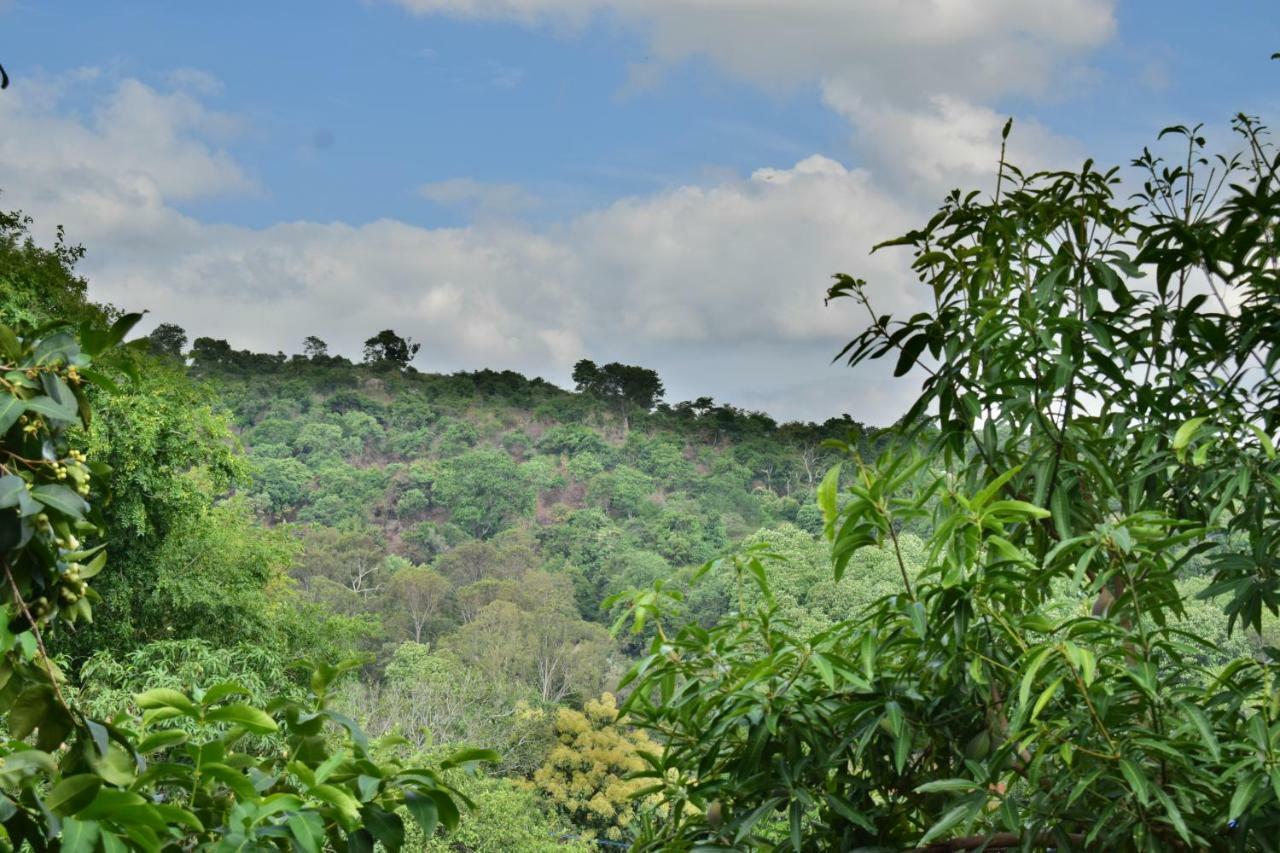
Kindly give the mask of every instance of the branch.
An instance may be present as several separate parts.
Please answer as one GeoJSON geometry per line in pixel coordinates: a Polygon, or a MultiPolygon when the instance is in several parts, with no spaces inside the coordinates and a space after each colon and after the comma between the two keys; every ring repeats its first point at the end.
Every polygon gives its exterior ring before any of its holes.
{"type": "MultiPolygon", "coordinates": [[[[965,850],[998,850],[1022,847],[1025,839],[1017,833],[1006,832],[984,835],[967,836],[933,843],[927,846],[912,849],[909,853],[948,853],[965,850]]],[[[1051,833],[1042,833],[1031,839],[1032,847],[1057,847],[1062,838],[1051,833]]],[[[1085,840],[1084,834],[1073,833],[1066,836],[1073,846],[1083,848],[1085,840]]]]}
{"type": "Polygon", "coordinates": [[[3,569],[16,603],[29,623],[35,639],[41,659],[57,699],[69,716],[74,716],[71,708],[62,692],[49,655],[36,621],[23,598],[13,577],[7,560],[0,557],[0,565],[3,569]]]}

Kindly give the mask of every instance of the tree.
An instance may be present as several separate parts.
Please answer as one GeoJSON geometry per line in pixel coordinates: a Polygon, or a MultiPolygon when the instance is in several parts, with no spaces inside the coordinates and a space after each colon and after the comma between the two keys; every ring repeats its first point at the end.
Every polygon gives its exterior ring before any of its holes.
{"type": "Polygon", "coordinates": [[[37,244],[30,235],[31,218],[20,211],[0,212],[0,321],[16,327],[36,327],[56,318],[73,322],[87,321],[97,327],[107,327],[116,316],[114,312],[86,301],[87,281],[76,273],[75,267],[85,254],[83,247],[67,242],[62,227],[57,227],[57,239],[53,247],[47,249],[37,244]]]}
{"type": "Polygon", "coordinates": [[[394,734],[407,738],[415,749],[484,742],[500,755],[496,771],[517,776],[527,776],[540,766],[553,740],[551,715],[528,687],[467,664],[447,652],[434,651],[425,645],[405,641],[395,647],[380,683],[349,683],[341,696],[340,706],[352,709],[375,736],[394,734]]]}
{"type": "Polygon", "coordinates": [[[276,517],[281,517],[291,510],[301,505],[308,492],[308,488],[313,479],[313,475],[303,463],[293,458],[262,458],[257,461],[257,470],[254,477],[258,493],[265,498],[267,510],[276,517]]]}
{"type": "Polygon", "coordinates": [[[295,564],[293,574],[307,586],[316,578],[323,578],[344,588],[360,598],[366,598],[382,588],[383,560],[386,555],[386,544],[375,530],[352,521],[340,527],[309,526],[302,529],[302,552],[295,564]]]}
{"type": "Polygon", "coordinates": [[[515,535],[523,531],[504,531],[488,541],[469,541],[461,543],[440,556],[435,563],[435,568],[456,586],[461,587],[487,579],[506,580],[519,578],[538,564],[538,556],[535,549],[535,545],[527,535],[515,535]]]}
{"type": "Polygon", "coordinates": [[[660,400],[664,392],[663,384],[655,371],[636,366],[611,363],[599,367],[592,361],[584,359],[575,364],[572,375],[577,390],[611,402],[616,406],[623,420],[624,430],[629,428],[631,412],[636,409],[646,412],[650,412],[660,400]]]}
{"type": "Polygon", "coordinates": [[[303,353],[306,358],[313,361],[321,361],[327,359],[329,356],[327,343],[318,337],[313,335],[305,338],[303,344],[303,353]]]}
{"type": "Polygon", "coordinates": [[[366,364],[375,365],[387,364],[400,369],[406,368],[420,350],[420,345],[407,338],[402,338],[389,328],[366,340],[364,344],[364,360],[366,364]]]}
{"type": "Polygon", "coordinates": [[[630,729],[620,720],[615,697],[605,692],[599,699],[588,700],[581,711],[563,707],[557,713],[555,727],[558,743],[550,752],[545,763],[533,776],[533,785],[579,827],[613,842],[627,838],[638,807],[634,796],[647,786],[644,780],[633,777],[648,766],[641,753],[658,754],[661,748],[643,732],[630,729]]]}
{"type": "Polygon", "coordinates": [[[436,501],[451,511],[452,521],[476,537],[488,538],[518,519],[532,514],[536,497],[519,466],[507,453],[490,450],[475,450],[440,462],[434,488],[436,501]]]}
{"type": "Polygon", "coordinates": [[[442,642],[463,661],[476,666],[496,677],[506,678],[530,686],[544,702],[558,702],[572,695],[589,695],[601,689],[612,645],[604,627],[578,618],[571,585],[564,575],[532,571],[519,580],[498,585],[492,601],[480,609],[474,618],[442,642]]]}
{"type": "Polygon", "coordinates": [[[168,323],[161,323],[147,336],[151,352],[159,356],[175,359],[182,359],[188,338],[184,329],[176,324],[168,323]]]}
{"type": "MultiPolygon", "coordinates": [[[[428,853],[455,853],[459,850],[478,853],[591,853],[599,848],[586,840],[574,838],[574,827],[551,811],[537,792],[510,778],[483,778],[474,780],[464,780],[459,786],[462,793],[475,803],[475,808],[464,813],[458,830],[450,836],[432,839],[421,848],[428,853]]],[[[420,849],[409,845],[413,838],[411,834],[406,836],[406,849],[420,849]]]]}
{"type": "Polygon", "coordinates": [[[859,550],[878,545],[895,556],[902,584],[861,619],[809,637],[796,634],[771,607],[768,549],[757,545],[722,566],[760,590],[760,604],[707,629],[666,630],[663,586],[633,596],[633,613],[660,624],[650,653],[632,670],[627,708],[640,725],[663,733],[665,754],[647,771],[668,809],[637,846],[651,850],[761,842],[777,849],[1267,849],[1280,830],[1280,775],[1271,756],[1280,737],[1274,690],[1275,649],[1207,670],[1200,664],[1215,639],[1188,621],[1181,574],[1200,560],[1213,578],[1203,597],[1220,601],[1219,624],[1256,630],[1280,605],[1280,349],[1276,230],[1280,223],[1280,158],[1251,118],[1236,120],[1246,153],[1209,161],[1198,129],[1167,129],[1186,144],[1172,167],[1147,151],[1135,162],[1144,179],[1137,210],[1116,199],[1117,170],[1024,174],[1002,163],[994,197],[954,192],[930,223],[884,245],[909,247],[931,308],[901,321],[875,312],[865,283],[840,275],[829,296],[851,296],[869,309],[870,325],[845,350],[851,363],[893,355],[898,375],[923,374],[919,396],[894,433],[899,445],[869,464],[855,435],[840,448],[852,477],[830,470],[817,490],[837,581],[859,550]],[[901,547],[901,528],[930,520],[926,570],[912,578],[901,547]],[[776,807],[786,820],[773,827],[757,819],[776,807]]]}
{"type": "MultiPolygon", "coordinates": [[[[192,344],[191,354],[192,367],[197,370],[204,371],[214,368],[231,366],[234,362],[236,354],[227,341],[208,337],[197,337],[192,344]]],[[[180,342],[177,347],[179,355],[183,346],[180,342]]],[[[156,346],[153,341],[153,352],[156,346]]]]}
{"type": "Polygon", "coordinates": [[[400,570],[393,574],[387,584],[387,603],[389,607],[404,614],[408,622],[413,641],[418,644],[423,642],[424,634],[430,622],[442,612],[449,590],[448,581],[430,568],[419,566],[412,566],[400,570]]]}

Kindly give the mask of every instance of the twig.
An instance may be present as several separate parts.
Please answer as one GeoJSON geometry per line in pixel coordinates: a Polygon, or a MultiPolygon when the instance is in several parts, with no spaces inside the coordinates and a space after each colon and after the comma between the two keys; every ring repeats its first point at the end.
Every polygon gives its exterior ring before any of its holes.
{"type": "Polygon", "coordinates": [[[39,628],[19,590],[11,572],[8,561],[0,556],[0,566],[2,566],[15,600],[29,624],[35,638],[41,659],[52,686],[57,699],[69,716],[73,713],[70,706],[62,692],[39,628]]]}

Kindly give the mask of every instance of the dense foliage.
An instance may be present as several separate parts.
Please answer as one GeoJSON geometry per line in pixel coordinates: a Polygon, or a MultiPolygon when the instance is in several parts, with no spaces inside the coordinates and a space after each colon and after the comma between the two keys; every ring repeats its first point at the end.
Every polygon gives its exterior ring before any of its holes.
{"type": "MultiPolygon", "coordinates": [[[[50,656],[46,641],[92,619],[91,601],[101,600],[87,584],[106,567],[106,543],[90,544],[107,526],[94,495],[113,469],[77,448],[92,422],[88,382],[109,383],[93,370],[94,359],[118,345],[139,317],[130,314],[103,332],[87,325],[73,335],[63,322],[24,335],[0,325],[0,366],[4,371],[0,408],[0,511],[0,566],[5,580],[0,700],[8,731],[0,773],[0,824],[11,846],[72,851],[179,848],[221,850],[270,847],[316,851],[332,842],[370,848],[375,838],[391,851],[401,848],[405,831],[396,810],[407,807],[429,836],[439,822],[457,825],[456,793],[433,770],[375,761],[368,741],[354,721],[328,707],[328,688],[343,668],[321,662],[310,672],[310,699],[280,698],[264,708],[242,701],[249,691],[233,681],[188,691],[154,685],[131,698],[139,716],[116,714],[108,720],[94,718],[68,696],[66,678],[50,656]],[[252,740],[254,735],[279,739],[264,749],[252,740]],[[345,742],[326,733],[331,725],[347,732],[345,742]]],[[[441,764],[443,769],[488,758],[489,753],[469,752],[441,764]]]]}
{"type": "MultiPolygon", "coordinates": [[[[851,363],[893,355],[899,376],[917,366],[927,377],[900,434],[904,445],[871,463],[853,446],[843,447],[848,478],[833,468],[820,491],[831,569],[838,580],[867,548],[887,548],[901,568],[898,587],[853,619],[810,635],[776,605],[770,590],[772,556],[760,545],[714,568],[759,586],[761,599],[711,628],[667,626],[661,587],[632,599],[637,619],[661,622],[650,653],[633,668],[626,711],[665,741],[648,774],[669,811],[651,822],[642,849],[1026,849],[1274,849],[1280,828],[1280,703],[1274,646],[1223,663],[1201,625],[1189,620],[1192,588],[1220,604],[1219,620],[1258,632],[1280,602],[1280,465],[1273,442],[1280,427],[1280,288],[1276,250],[1280,226],[1279,159],[1254,121],[1239,118],[1244,155],[1209,161],[1197,130],[1170,128],[1187,146],[1175,166],[1146,153],[1135,163],[1148,176],[1133,207],[1117,201],[1117,171],[1023,174],[1004,162],[994,198],[955,192],[925,227],[884,245],[909,247],[934,307],[903,321],[870,311],[871,325],[846,348],[851,363]],[[921,570],[913,574],[905,560],[902,525],[929,520],[921,570]],[[929,421],[940,428],[931,440],[920,432],[929,421]]],[[[830,293],[871,305],[864,282],[841,275],[830,293]]]]}

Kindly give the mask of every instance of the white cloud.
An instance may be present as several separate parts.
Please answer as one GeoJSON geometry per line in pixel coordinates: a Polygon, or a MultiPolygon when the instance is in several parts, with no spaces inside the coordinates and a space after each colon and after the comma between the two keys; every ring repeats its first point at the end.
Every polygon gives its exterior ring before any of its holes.
{"type": "Polygon", "coordinates": [[[234,117],[207,109],[194,95],[184,92],[163,93],[135,80],[124,80],[86,120],[60,111],[59,95],[67,87],[97,76],[90,68],[41,85],[10,89],[0,101],[0,122],[6,130],[0,137],[0,161],[8,173],[7,188],[19,186],[47,197],[80,189],[88,193],[84,203],[92,205],[105,198],[128,199],[131,206],[146,208],[158,203],[254,190],[254,183],[215,141],[235,136],[241,124],[234,117]]]}
{"type": "MultiPolygon", "coordinates": [[[[47,228],[60,221],[91,250],[86,265],[93,297],[130,308],[151,308],[151,322],[177,322],[195,334],[226,338],[238,347],[292,351],[307,334],[318,334],[336,349],[355,355],[366,335],[388,326],[423,342],[422,369],[511,368],[565,382],[571,362],[582,356],[650,364],[663,372],[674,395],[708,394],[740,404],[771,408],[777,415],[823,418],[877,399],[875,410],[854,413],[880,422],[898,415],[895,395],[880,396],[877,374],[825,368],[830,355],[864,322],[851,304],[823,309],[822,294],[831,273],[842,269],[878,281],[886,309],[910,307],[901,258],[866,257],[871,242],[903,231],[918,218],[861,171],[819,156],[740,178],[627,199],[541,230],[498,220],[462,228],[428,229],[389,219],[363,224],[296,222],[258,228],[200,223],[175,209],[171,201],[252,186],[230,159],[207,140],[222,121],[195,100],[124,81],[97,112],[81,120],[14,99],[3,107],[7,133],[0,150],[0,186],[6,187],[5,205],[27,208],[47,228]]],[[[465,199],[484,188],[464,182],[433,190],[437,196],[465,199]]]]}
{"type": "MultiPolygon", "coordinates": [[[[919,107],[905,107],[861,97],[846,84],[831,82],[824,87],[824,102],[849,120],[855,129],[855,143],[880,181],[932,198],[954,187],[994,189],[999,159],[1002,129],[1008,117],[990,108],[954,96],[936,95],[919,107]]],[[[1006,160],[1027,173],[1043,169],[1074,167],[1082,157],[1079,146],[1033,120],[1016,120],[1007,144],[1006,160]]]]}
{"type": "MultiPolygon", "coordinates": [[[[416,14],[517,22],[525,25],[580,29],[595,20],[618,22],[647,33],[652,56],[633,68],[632,87],[652,85],[666,65],[699,55],[709,59],[728,74],[768,88],[801,84],[821,86],[824,101],[852,123],[857,148],[880,183],[931,200],[955,185],[993,187],[1004,115],[990,109],[989,102],[1003,96],[1055,97],[1089,75],[1078,64],[1087,53],[1107,41],[1115,32],[1114,0],[650,0],[388,0],[416,14]]],[[[1019,120],[1011,140],[1010,159],[1027,170],[1076,164],[1078,147],[1036,122],[1019,120]]]]}
{"type": "Polygon", "coordinates": [[[960,94],[981,99],[998,94],[1043,92],[1053,67],[1107,40],[1114,30],[1113,0],[753,0],[389,0],[415,13],[579,28],[594,18],[616,19],[648,31],[655,59],[668,63],[703,54],[733,75],[768,86],[802,83],[817,79],[838,79],[857,86],[866,96],[891,94],[895,99],[922,94],[960,94]]]}

